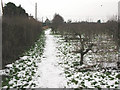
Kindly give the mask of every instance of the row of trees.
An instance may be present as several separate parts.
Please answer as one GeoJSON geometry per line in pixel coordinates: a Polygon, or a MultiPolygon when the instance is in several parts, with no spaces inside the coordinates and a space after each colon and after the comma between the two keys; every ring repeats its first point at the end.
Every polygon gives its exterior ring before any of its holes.
{"type": "Polygon", "coordinates": [[[3,68],[4,68],[6,64],[14,62],[17,59],[19,59],[19,56],[23,54],[22,53],[26,50],[30,48],[38,38],[39,36],[42,32],[42,23],[37,21],[34,19],[29,17],[27,13],[25,11],[21,6],[17,6],[13,3],[9,2],[10,3],[7,3],[3,9],[3,13],[2,26],[2,59],[3,63],[2,61],[3,68]]]}
{"type": "Polygon", "coordinates": [[[101,22],[99,19],[96,23],[94,22],[73,22],[73,23],[70,21],[69,21],[66,23],[63,18],[63,17],[58,14],[55,14],[54,18],[53,18],[51,27],[52,27],[55,32],[56,30],[62,32],[67,32],[65,31],[70,32],[72,31],[72,33],[83,32],[84,32],[84,31],[88,33],[88,35],[92,33],[101,33],[99,32],[104,33],[102,32],[107,33],[110,35],[113,35],[113,39],[114,39],[118,47],[120,45],[119,42],[120,42],[119,38],[120,34],[119,33],[120,31],[119,26],[120,28],[120,23],[117,22],[119,21],[111,20],[106,21],[108,22],[102,23],[101,22]]]}
{"type": "Polygon", "coordinates": [[[28,17],[28,15],[25,10],[20,6],[22,5],[20,5],[17,7],[14,3],[10,2],[8,3],[7,3],[3,9],[3,16],[8,17],[14,17],[18,16],[23,17],[28,17]]]}
{"type": "MultiPolygon", "coordinates": [[[[79,45],[80,49],[72,52],[79,53],[81,54],[80,64],[82,65],[83,63],[83,58],[94,46],[100,48],[98,49],[103,49],[98,46],[101,46],[96,43],[98,41],[95,41],[93,42],[94,39],[99,36],[99,39],[102,38],[103,33],[104,35],[108,35],[111,40],[114,41],[115,41],[116,46],[119,47],[118,29],[118,25],[117,21],[109,21],[105,23],[101,23],[99,20],[97,23],[89,22],[78,22],[70,23],[72,22],[64,23],[64,21],[63,17],[58,14],[55,14],[54,18],[53,18],[51,27],[53,28],[53,31],[58,33],[58,32],[64,35],[66,40],[67,41],[71,39],[73,40],[74,39],[78,39],[80,42],[80,47],[79,45]],[[72,38],[69,37],[72,35],[72,38]]],[[[100,44],[99,41],[98,43],[100,44]]]]}

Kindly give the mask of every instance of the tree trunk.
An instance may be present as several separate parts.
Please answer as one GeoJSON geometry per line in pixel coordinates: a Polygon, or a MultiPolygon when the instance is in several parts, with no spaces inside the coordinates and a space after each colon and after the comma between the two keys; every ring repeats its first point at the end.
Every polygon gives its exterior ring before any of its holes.
{"type": "Polygon", "coordinates": [[[81,53],[81,56],[80,65],[84,64],[83,63],[83,58],[84,54],[81,53]]]}

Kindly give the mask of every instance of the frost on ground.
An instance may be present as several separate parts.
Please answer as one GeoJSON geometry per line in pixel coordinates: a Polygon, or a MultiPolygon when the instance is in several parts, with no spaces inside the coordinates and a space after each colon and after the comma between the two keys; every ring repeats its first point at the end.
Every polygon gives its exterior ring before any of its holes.
{"type": "Polygon", "coordinates": [[[43,53],[44,45],[45,38],[44,35],[41,35],[40,38],[31,49],[23,54],[25,56],[21,57],[20,58],[20,59],[13,63],[6,66],[7,68],[6,70],[2,70],[6,73],[4,73],[6,77],[7,74],[7,78],[4,79],[6,80],[3,80],[2,85],[3,88],[30,88],[35,87],[37,82],[36,77],[40,77],[37,75],[36,76],[37,66],[38,68],[37,63],[40,63],[41,61],[41,57],[43,53]]]}
{"type": "Polygon", "coordinates": [[[65,75],[64,77],[64,72],[61,67],[59,67],[58,63],[59,59],[60,58],[56,57],[57,53],[57,48],[56,50],[57,45],[56,40],[53,35],[50,35],[51,29],[50,29],[45,32],[46,36],[46,43],[44,51],[42,56],[41,63],[36,64],[38,65],[38,69],[37,73],[41,76],[37,79],[39,83],[37,85],[38,88],[42,87],[43,88],[64,88],[64,87],[66,84],[65,75]]]}
{"type": "Polygon", "coordinates": [[[59,58],[55,57],[57,56],[57,50],[56,48],[57,44],[53,35],[50,35],[51,29],[49,29],[45,31],[45,36],[41,37],[40,38],[35,44],[35,46],[29,50],[29,51],[24,54],[26,56],[21,57],[19,61],[18,59],[15,63],[5,66],[9,69],[6,69],[6,74],[9,75],[9,78],[6,78],[5,82],[3,82],[3,88],[64,88],[64,87],[67,83],[65,79],[64,71],[62,69],[58,64],[59,58]],[[45,42],[45,46],[44,44],[45,42]]]}
{"type": "MultiPolygon", "coordinates": [[[[45,35],[41,36],[39,40],[35,43],[35,46],[31,48],[28,52],[25,52],[23,57],[22,57],[14,63],[10,64],[6,66],[9,69],[4,70],[4,74],[5,73],[10,76],[3,82],[3,88],[118,88],[120,82],[118,78],[120,78],[120,73],[115,70],[109,70],[99,69],[97,64],[92,70],[87,70],[83,68],[89,67],[93,64],[96,64],[96,58],[100,58],[100,56],[98,55],[88,53],[85,57],[84,63],[81,67],[79,64],[80,58],[80,54],[77,54],[71,53],[75,48],[75,43],[71,42],[65,42],[65,41],[64,37],[61,37],[61,35],[52,35],[51,33],[51,29],[47,29],[45,32],[45,35]],[[95,56],[95,58],[91,58],[94,56],[95,56]]],[[[109,66],[111,64],[107,65],[108,64],[108,62],[105,66],[109,66]]],[[[117,54],[113,52],[111,55],[117,54]]]]}
{"type": "MultiPolygon", "coordinates": [[[[107,68],[116,66],[116,63],[114,62],[110,63],[108,62],[98,63],[96,58],[99,58],[97,57],[101,58],[97,60],[103,60],[104,58],[104,56],[102,57],[99,57],[99,53],[98,55],[96,55],[90,52],[84,57],[84,63],[81,67],[79,63],[80,61],[80,55],[79,53],[77,54],[71,52],[74,51],[76,47],[75,46],[76,42],[72,41],[65,42],[63,37],[62,39],[58,41],[59,45],[58,44],[58,48],[60,55],[57,57],[60,57],[61,61],[59,61],[59,63],[64,69],[65,75],[66,73],[67,83],[67,87],[72,88],[120,88],[120,80],[118,78],[120,75],[120,74],[117,70],[105,69],[103,68],[109,67],[107,68]]],[[[110,52],[109,51],[108,58],[110,58],[109,55],[115,56],[110,52]]],[[[115,59],[117,56],[116,54],[115,59]]],[[[113,60],[115,60],[114,58],[113,60]]]]}

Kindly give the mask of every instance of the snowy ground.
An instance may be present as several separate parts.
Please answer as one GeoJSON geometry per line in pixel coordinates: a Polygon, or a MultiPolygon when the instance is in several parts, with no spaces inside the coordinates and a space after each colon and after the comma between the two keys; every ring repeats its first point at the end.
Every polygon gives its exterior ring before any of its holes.
{"type": "Polygon", "coordinates": [[[41,76],[37,79],[39,83],[37,85],[38,88],[42,87],[43,88],[64,88],[64,87],[67,83],[65,77],[63,69],[58,65],[59,58],[55,56],[57,56],[57,51],[56,46],[57,48],[57,42],[56,44],[55,39],[53,35],[50,35],[51,29],[50,29],[45,32],[46,38],[46,42],[44,43],[46,43],[43,55],[41,61],[42,59],[41,63],[36,64],[38,65],[38,71],[37,73],[41,76]]]}
{"type": "Polygon", "coordinates": [[[9,69],[3,70],[3,74],[4,72],[4,71],[9,75],[10,75],[11,78],[7,79],[6,82],[3,83],[4,88],[30,88],[64,88],[66,86],[67,82],[65,78],[64,70],[58,65],[59,57],[58,59],[57,54],[58,50],[57,52],[56,46],[58,46],[55,39],[53,35],[50,35],[51,31],[51,29],[49,29],[45,31],[45,37],[44,41],[45,45],[41,45],[43,44],[41,40],[37,40],[39,41],[35,44],[35,47],[28,51],[25,56],[21,57],[19,61],[18,59],[15,63],[10,64],[6,66],[9,69]]]}
{"type": "MultiPolygon", "coordinates": [[[[118,87],[120,83],[117,77],[115,76],[117,76],[119,72],[113,71],[106,71],[108,72],[100,71],[79,71],[78,67],[79,68],[83,67],[81,66],[79,66],[79,62],[80,58],[79,54],[74,55],[76,54],[71,53],[75,48],[73,44],[74,43],[66,42],[65,42],[64,38],[63,38],[59,35],[52,35],[51,33],[51,29],[47,29],[45,32],[45,36],[40,37],[41,39],[36,42],[34,47],[29,50],[29,51],[24,54],[26,55],[22,57],[14,63],[7,65],[8,69],[4,70],[3,74],[5,71],[10,77],[6,79],[7,80],[3,83],[3,87],[6,88],[65,88],[63,87],[70,88],[114,88],[118,88],[118,87]]],[[[92,64],[94,61],[91,61],[86,54],[85,60],[86,59],[84,63],[87,63],[87,65],[89,60],[92,64]]],[[[85,66],[85,65],[86,64],[82,65],[85,66]]]]}
{"type": "MultiPolygon", "coordinates": [[[[96,62],[94,58],[93,57],[96,55],[91,55],[91,52],[87,54],[86,55],[84,58],[84,63],[81,67],[79,64],[80,60],[80,54],[76,54],[71,52],[75,50],[75,45],[73,45],[77,42],[70,42],[72,41],[65,42],[64,39],[63,37],[61,40],[58,40],[59,45],[58,46],[58,50],[60,51],[60,55],[59,56],[61,60],[59,63],[64,69],[65,70],[65,74],[67,79],[67,87],[70,88],[120,88],[120,80],[116,77],[119,77],[116,75],[120,75],[120,73],[115,70],[106,70],[106,71],[103,69],[98,69],[97,65],[91,69],[93,69],[93,71],[88,70],[87,72],[85,68],[86,66],[90,67],[90,65],[99,64],[97,63],[96,62]],[[91,56],[92,56],[92,58],[91,60],[91,56]],[[83,68],[83,69],[80,68],[84,67],[83,68]]],[[[110,64],[112,63],[107,63],[108,64],[107,65],[103,65],[103,64],[107,64],[105,62],[103,62],[102,66],[103,67],[108,66],[106,67],[111,67],[116,66],[115,60],[114,63],[110,64]]],[[[104,59],[104,57],[100,59],[100,60],[104,59]]],[[[97,58],[97,57],[98,56],[94,57],[97,58]]]]}

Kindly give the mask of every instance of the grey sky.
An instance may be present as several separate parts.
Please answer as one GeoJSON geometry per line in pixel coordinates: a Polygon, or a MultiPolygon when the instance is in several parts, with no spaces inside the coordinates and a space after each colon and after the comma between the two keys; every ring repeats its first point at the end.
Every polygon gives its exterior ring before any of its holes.
{"type": "Polygon", "coordinates": [[[55,13],[59,13],[66,21],[69,19],[71,19],[73,21],[80,21],[84,20],[85,22],[85,20],[92,21],[97,21],[98,19],[102,19],[102,21],[105,21],[114,15],[117,15],[118,11],[118,1],[120,0],[3,0],[3,3],[12,2],[14,2],[17,6],[21,4],[21,6],[25,9],[27,13],[33,15],[31,16],[35,16],[35,2],[37,2],[38,6],[38,19],[41,20],[43,16],[43,19],[46,19],[47,16],[49,19],[52,19],[55,13]]]}

